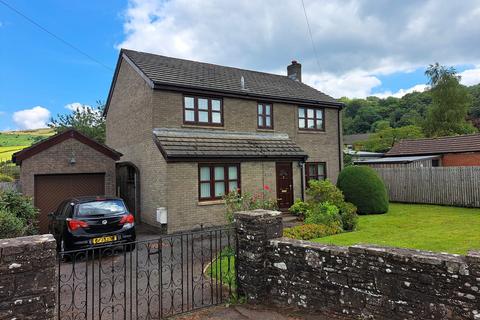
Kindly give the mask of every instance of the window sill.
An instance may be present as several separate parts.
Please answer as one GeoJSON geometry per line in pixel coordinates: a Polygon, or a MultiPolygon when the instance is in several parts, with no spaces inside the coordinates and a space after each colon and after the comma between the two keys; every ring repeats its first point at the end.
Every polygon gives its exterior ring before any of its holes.
{"type": "Polygon", "coordinates": [[[257,128],[256,131],[265,132],[273,132],[276,131],[272,128],[257,128]]]}
{"type": "Polygon", "coordinates": [[[324,130],[297,130],[297,133],[302,134],[324,134],[327,132],[324,130]]]}
{"type": "Polygon", "coordinates": [[[209,201],[200,201],[196,204],[199,206],[201,206],[216,205],[225,204],[225,200],[213,200],[209,201]]]}
{"type": "Polygon", "coordinates": [[[213,126],[199,125],[194,125],[184,124],[180,126],[183,128],[195,128],[204,129],[221,130],[225,130],[225,127],[223,126],[219,126],[211,125],[213,126]]]}

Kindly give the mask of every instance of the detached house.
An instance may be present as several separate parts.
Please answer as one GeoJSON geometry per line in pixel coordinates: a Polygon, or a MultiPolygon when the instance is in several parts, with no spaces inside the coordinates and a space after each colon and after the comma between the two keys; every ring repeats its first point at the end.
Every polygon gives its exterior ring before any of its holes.
{"type": "Polygon", "coordinates": [[[341,122],[340,117],[341,103],[302,82],[301,65],[294,61],[288,67],[288,76],[283,76],[174,58],[122,49],[120,54],[105,111],[107,126],[107,144],[123,154],[122,163],[118,164],[117,190],[141,221],[162,228],[169,233],[198,227],[225,224],[225,207],[221,196],[237,188],[242,192],[255,192],[268,185],[283,211],[288,209],[296,198],[303,198],[306,180],[328,178],[335,181],[342,164],[341,122]]]}

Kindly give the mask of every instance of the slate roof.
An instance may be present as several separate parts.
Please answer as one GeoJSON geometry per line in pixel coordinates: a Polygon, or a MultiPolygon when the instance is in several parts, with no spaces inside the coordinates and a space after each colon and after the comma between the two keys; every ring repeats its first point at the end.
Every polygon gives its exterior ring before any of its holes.
{"type": "Polygon", "coordinates": [[[323,103],[338,107],[344,105],[331,97],[303,83],[291,79],[286,76],[279,75],[211,64],[163,56],[154,54],[122,49],[122,53],[127,56],[142,73],[156,86],[166,85],[197,89],[223,93],[232,93],[241,95],[266,98],[271,97],[307,103],[323,103]],[[241,82],[242,75],[244,79],[244,89],[242,89],[241,82]]]}
{"type": "Polygon", "coordinates": [[[157,145],[167,161],[171,160],[194,161],[200,159],[223,159],[227,158],[236,159],[280,159],[284,158],[293,159],[307,159],[307,154],[289,138],[287,134],[272,134],[240,132],[232,132],[213,130],[180,129],[170,128],[160,128],[153,131],[157,145]]]}
{"type": "Polygon", "coordinates": [[[369,133],[365,133],[361,134],[357,134],[345,135],[343,137],[343,143],[347,145],[352,145],[356,143],[357,142],[365,141],[373,134],[369,133]]]}
{"type": "Polygon", "coordinates": [[[480,134],[473,134],[467,135],[446,137],[410,140],[402,140],[396,143],[391,150],[386,153],[386,156],[396,156],[419,155],[426,155],[450,153],[473,152],[480,151],[480,134]]]}

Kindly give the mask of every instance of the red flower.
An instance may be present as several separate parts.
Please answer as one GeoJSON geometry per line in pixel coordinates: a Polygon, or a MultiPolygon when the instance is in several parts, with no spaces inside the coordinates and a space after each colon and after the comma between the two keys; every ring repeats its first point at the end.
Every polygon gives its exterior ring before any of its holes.
{"type": "Polygon", "coordinates": [[[266,191],[270,191],[270,187],[268,185],[264,185],[263,189],[266,191]]]}

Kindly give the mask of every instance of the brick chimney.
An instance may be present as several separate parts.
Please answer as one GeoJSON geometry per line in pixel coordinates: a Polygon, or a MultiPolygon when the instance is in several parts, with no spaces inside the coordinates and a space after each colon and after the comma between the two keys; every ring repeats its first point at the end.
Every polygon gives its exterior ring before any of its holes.
{"type": "Polygon", "coordinates": [[[289,78],[300,82],[302,81],[301,76],[301,64],[296,61],[297,60],[292,60],[291,64],[287,67],[287,74],[289,78]]]}

